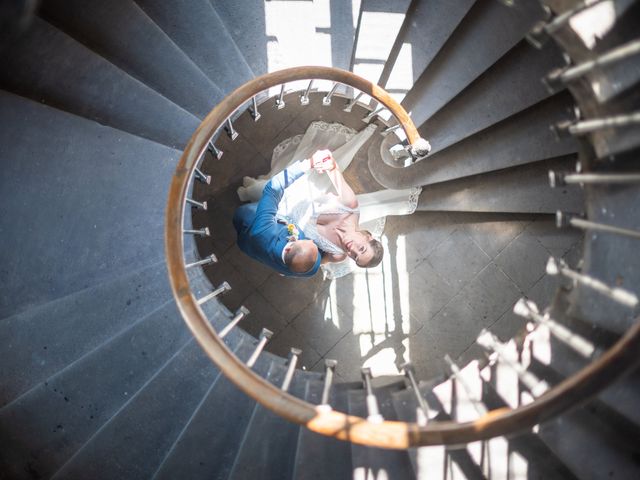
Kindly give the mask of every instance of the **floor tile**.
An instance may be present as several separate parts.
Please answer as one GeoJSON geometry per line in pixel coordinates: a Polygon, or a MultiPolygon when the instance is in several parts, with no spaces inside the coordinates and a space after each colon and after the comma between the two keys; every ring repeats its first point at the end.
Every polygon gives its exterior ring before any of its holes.
{"type": "Polygon", "coordinates": [[[485,216],[481,216],[477,219],[467,224],[465,231],[478,245],[484,252],[492,258],[494,258],[516,237],[525,229],[529,222],[523,220],[519,221],[507,220],[495,220],[495,215],[485,216]]]}
{"type": "Polygon", "coordinates": [[[526,232],[536,237],[541,244],[546,248],[551,255],[558,257],[562,257],[582,236],[582,232],[572,229],[560,229],[556,227],[555,219],[551,218],[547,219],[538,219],[526,227],[526,232]]]}
{"type": "Polygon", "coordinates": [[[267,350],[275,354],[285,358],[288,356],[292,347],[302,350],[297,366],[298,369],[304,367],[309,370],[320,360],[320,356],[307,341],[305,335],[297,331],[292,325],[288,325],[281,331],[275,335],[267,345],[267,350]]]}
{"type": "Polygon", "coordinates": [[[441,310],[454,296],[456,292],[456,288],[445,281],[428,262],[424,261],[409,278],[409,306],[412,317],[418,322],[417,329],[419,329],[441,310]]]}
{"type": "MultiPolygon", "coordinates": [[[[264,327],[272,331],[276,335],[284,329],[287,325],[280,312],[274,309],[270,302],[266,299],[258,291],[254,291],[241,303],[250,311],[249,315],[241,320],[240,327],[257,338],[264,327]]],[[[267,350],[271,351],[269,347],[267,350]]],[[[267,345],[270,345],[270,341],[267,345]]]]}
{"type": "Polygon", "coordinates": [[[431,253],[426,259],[440,275],[451,285],[459,289],[479,273],[491,260],[473,241],[470,237],[460,230],[456,230],[431,253]]]}
{"type": "Polygon", "coordinates": [[[512,241],[495,259],[495,263],[514,281],[524,293],[530,288],[541,278],[545,271],[546,264],[549,257],[549,253],[538,241],[536,237],[529,235],[525,232],[512,241]]]}
{"type": "Polygon", "coordinates": [[[227,281],[231,287],[230,291],[224,293],[221,299],[224,304],[229,310],[234,311],[242,305],[244,300],[254,291],[253,287],[249,284],[244,276],[223,256],[216,264],[207,269],[207,275],[213,285],[217,288],[223,281],[227,281]]]}
{"type": "Polygon", "coordinates": [[[225,256],[233,265],[249,282],[254,288],[261,286],[274,271],[256,260],[255,260],[245,254],[234,244],[228,251],[225,256]]]}
{"type": "Polygon", "coordinates": [[[325,356],[330,349],[346,334],[352,330],[352,319],[334,303],[328,295],[323,295],[310,304],[294,319],[292,323],[296,330],[304,334],[308,342],[321,356],[325,356]]]}
{"type": "Polygon", "coordinates": [[[515,284],[494,264],[490,263],[487,267],[474,278],[466,287],[461,290],[460,294],[464,300],[468,303],[475,315],[476,321],[479,327],[484,328],[488,327],[496,321],[503,315],[505,311],[510,310],[515,302],[521,297],[521,293],[515,284]]]}
{"type": "Polygon", "coordinates": [[[311,278],[300,278],[284,277],[277,273],[273,273],[263,283],[258,289],[262,294],[266,298],[270,301],[277,311],[281,313],[286,322],[289,322],[322,293],[328,284],[323,281],[321,276],[317,275],[311,278]]]}

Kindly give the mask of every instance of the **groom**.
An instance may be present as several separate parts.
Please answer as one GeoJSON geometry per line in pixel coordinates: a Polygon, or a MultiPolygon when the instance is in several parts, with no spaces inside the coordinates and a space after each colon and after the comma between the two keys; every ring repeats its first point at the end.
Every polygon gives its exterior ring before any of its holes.
{"type": "Polygon", "coordinates": [[[272,178],[265,186],[259,202],[240,206],[235,212],[233,221],[238,237],[237,244],[244,253],[286,276],[299,277],[312,277],[318,270],[322,259],[321,253],[313,241],[305,238],[304,233],[292,224],[288,225],[276,218],[279,203],[287,187],[312,168],[321,173],[333,168],[333,160],[324,153],[317,152],[311,158],[298,161],[272,178]]]}

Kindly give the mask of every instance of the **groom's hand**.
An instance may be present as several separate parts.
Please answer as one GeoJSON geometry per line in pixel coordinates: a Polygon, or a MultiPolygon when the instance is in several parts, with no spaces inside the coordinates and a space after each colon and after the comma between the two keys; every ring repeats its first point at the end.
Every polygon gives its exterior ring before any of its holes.
{"type": "Polygon", "coordinates": [[[334,158],[329,150],[317,150],[310,159],[311,167],[315,169],[319,173],[323,173],[334,170],[336,167],[336,163],[334,158]]]}

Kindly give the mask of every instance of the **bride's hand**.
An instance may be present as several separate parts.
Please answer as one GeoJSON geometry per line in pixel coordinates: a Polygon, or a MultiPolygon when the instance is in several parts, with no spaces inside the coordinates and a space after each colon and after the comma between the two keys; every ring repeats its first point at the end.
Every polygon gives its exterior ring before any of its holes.
{"type": "Polygon", "coordinates": [[[311,166],[319,173],[323,173],[334,170],[336,167],[336,163],[334,158],[329,150],[317,150],[313,155],[311,159],[311,166]]]}

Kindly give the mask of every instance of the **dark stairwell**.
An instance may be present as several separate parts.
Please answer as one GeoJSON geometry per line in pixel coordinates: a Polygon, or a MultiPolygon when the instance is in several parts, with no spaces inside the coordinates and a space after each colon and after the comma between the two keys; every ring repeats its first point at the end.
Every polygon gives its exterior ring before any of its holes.
{"type": "Polygon", "coordinates": [[[524,296],[595,349],[594,360],[633,326],[638,311],[611,298],[611,293],[545,268],[550,256],[566,261],[570,269],[632,294],[640,292],[636,255],[638,222],[638,120],[628,115],[638,110],[637,1],[616,0],[574,14],[575,22],[560,26],[542,46],[540,28],[581,2],[545,0],[551,15],[536,1],[288,2],[183,0],[171,3],[136,0],[79,2],[46,0],[29,16],[3,36],[0,104],[2,157],[0,230],[2,237],[0,319],[0,478],[637,478],[638,470],[637,373],[632,373],[585,405],[519,434],[460,446],[383,450],[324,437],[279,417],[237,389],[207,357],[185,325],[168,282],[164,245],[166,199],[181,152],[205,115],[235,89],[258,75],[297,65],[326,65],[350,70],[387,89],[409,111],[420,134],[433,144],[430,156],[400,169],[386,156],[398,133],[378,134],[395,120],[374,116],[378,130],[345,174],[359,194],[386,188],[423,187],[416,214],[388,218],[383,237],[389,254],[381,267],[335,280],[290,281],[270,272],[239,254],[230,220],[238,201],[234,192],[244,175],[266,174],[274,145],[305,130],[313,120],[338,121],[361,130],[373,104],[342,111],[352,92],[339,90],[329,107],[321,105],[326,89],[312,92],[309,106],[299,105],[300,91],[287,94],[282,111],[266,96],[259,97],[260,120],[255,123],[249,111],[232,119],[239,136],[233,141],[221,130],[214,143],[225,155],[204,154],[199,167],[212,181],[194,183],[189,195],[209,208],[188,210],[184,229],[210,229],[211,236],[184,235],[187,264],[215,253],[218,262],[188,269],[193,295],[200,299],[228,281],[231,288],[201,306],[218,333],[239,313],[242,319],[223,340],[243,362],[252,357],[265,326],[274,333],[252,370],[280,388],[292,361],[291,346],[302,350],[288,393],[314,404],[321,403],[329,359],[338,360],[329,401],[335,411],[368,417],[361,367],[370,367],[380,413],[385,420],[416,422],[417,399],[402,364],[412,362],[430,421],[472,421],[488,409],[523,406],[587,364],[576,345],[546,325],[529,334],[537,317],[522,304],[515,314],[512,306],[524,296]],[[585,63],[628,45],[632,52],[571,79],[571,68],[560,78],[552,70],[585,63]],[[625,180],[571,178],[579,160],[583,173],[625,174],[625,180]],[[632,231],[603,232],[568,215],[632,231]],[[585,125],[580,121],[623,116],[615,125],[585,125]],[[557,210],[564,212],[565,229],[556,228],[557,210]],[[556,189],[549,186],[549,170],[556,172],[556,189]]]}

